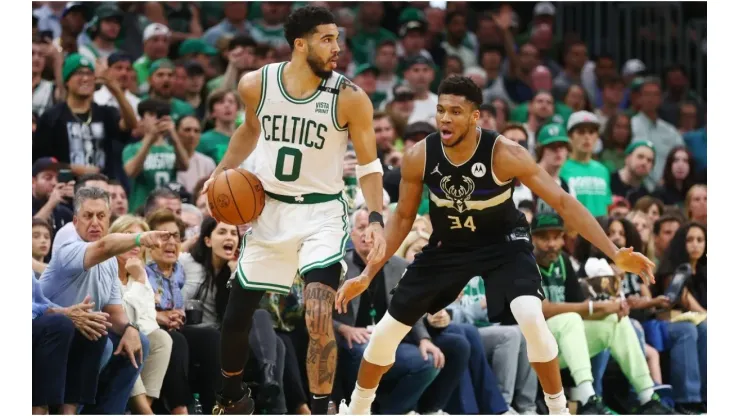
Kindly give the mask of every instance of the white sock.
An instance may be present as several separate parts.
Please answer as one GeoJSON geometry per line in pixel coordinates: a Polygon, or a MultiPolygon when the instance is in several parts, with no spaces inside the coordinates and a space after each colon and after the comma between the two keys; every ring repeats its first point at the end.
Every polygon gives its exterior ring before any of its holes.
{"type": "Polygon", "coordinates": [[[562,409],[566,409],[567,403],[563,389],[561,391],[555,394],[544,393],[545,401],[548,408],[551,414],[555,414],[562,413],[562,409]]]}
{"type": "Polygon", "coordinates": [[[591,381],[584,381],[577,386],[571,389],[571,399],[579,402],[582,404],[586,404],[591,397],[595,395],[595,392],[591,381]]]}
{"type": "Polygon", "coordinates": [[[654,393],[654,388],[650,387],[638,393],[638,398],[640,402],[641,405],[643,405],[651,400],[654,393]]]}
{"type": "Polygon", "coordinates": [[[350,414],[357,415],[370,414],[370,409],[375,397],[375,394],[377,387],[370,389],[366,389],[356,384],[355,388],[351,396],[349,407],[350,414]]]}

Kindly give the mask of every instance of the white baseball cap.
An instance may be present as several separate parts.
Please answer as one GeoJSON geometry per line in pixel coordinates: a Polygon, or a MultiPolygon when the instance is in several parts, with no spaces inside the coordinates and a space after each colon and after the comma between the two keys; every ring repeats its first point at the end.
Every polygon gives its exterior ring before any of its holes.
{"type": "Polygon", "coordinates": [[[645,64],[641,60],[637,59],[631,59],[626,61],[622,69],[622,76],[627,77],[635,75],[645,71],[647,68],[645,64]]]}
{"type": "Polygon", "coordinates": [[[586,273],[589,278],[596,277],[609,277],[614,276],[614,271],[606,259],[598,259],[593,257],[588,259],[584,267],[586,273]]]}
{"type": "Polygon", "coordinates": [[[589,124],[594,125],[598,128],[600,125],[599,121],[596,115],[593,113],[584,110],[573,113],[569,118],[567,124],[567,132],[570,133],[572,129],[580,125],[585,124],[589,124]]]}
{"type": "Polygon", "coordinates": [[[538,2],[534,7],[533,13],[535,17],[543,15],[554,16],[556,15],[556,7],[550,2],[538,2]]]}
{"type": "Polygon", "coordinates": [[[145,29],[143,33],[143,41],[145,42],[154,36],[158,36],[163,35],[169,37],[171,33],[170,29],[165,25],[158,23],[150,23],[145,29]]]}

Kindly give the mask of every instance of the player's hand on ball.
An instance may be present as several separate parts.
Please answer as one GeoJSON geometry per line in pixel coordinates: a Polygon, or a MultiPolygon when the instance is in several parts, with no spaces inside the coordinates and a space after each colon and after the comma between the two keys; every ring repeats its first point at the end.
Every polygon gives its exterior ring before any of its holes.
{"type": "Polygon", "coordinates": [[[626,272],[630,272],[638,275],[641,277],[645,284],[655,284],[655,279],[652,271],[655,269],[655,264],[646,257],[640,253],[635,252],[631,246],[630,248],[623,248],[619,249],[613,259],[616,266],[620,269],[626,272]]]}
{"type": "Polygon", "coordinates": [[[367,257],[368,265],[376,264],[382,261],[385,257],[386,243],[383,227],[377,223],[372,223],[365,229],[363,238],[366,243],[373,247],[367,257]]]}
{"type": "MultiPolygon", "coordinates": [[[[200,193],[202,195],[207,195],[209,188],[213,183],[215,179],[215,172],[216,174],[215,170],[214,172],[204,183],[200,193]]],[[[209,203],[206,203],[206,208],[209,215],[209,216],[213,217],[209,203]]]]}
{"type": "Polygon", "coordinates": [[[139,240],[141,247],[152,248],[156,248],[160,247],[162,243],[166,241],[171,237],[171,233],[167,231],[148,231],[140,234],[139,240]]]}
{"type": "Polygon", "coordinates": [[[358,296],[367,289],[371,280],[364,270],[363,273],[354,278],[346,280],[337,292],[335,303],[335,307],[338,312],[343,313],[347,313],[347,306],[351,300],[358,296]]]}

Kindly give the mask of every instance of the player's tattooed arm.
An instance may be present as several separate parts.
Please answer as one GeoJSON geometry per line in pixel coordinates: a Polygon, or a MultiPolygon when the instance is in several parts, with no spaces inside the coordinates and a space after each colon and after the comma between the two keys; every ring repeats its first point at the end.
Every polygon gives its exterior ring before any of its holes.
{"type": "Polygon", "coordinates": [[[339,86],[340,92],[345,89],[349,88],[356,92],[360,89],[353,83],[343,76],[341,80],[339,86]]]}
{"type": "Polygon", "coordinates": [[[333,311],[335,292],[330,286],[315,282],[307,284],[304,295],[306,312],[305,318],[309,334],[308,351],[306,361],[306,367],[310,391],[315,394],[331,394],[336,370],[337,354],[337,347],[333,327],[333,311]]]}

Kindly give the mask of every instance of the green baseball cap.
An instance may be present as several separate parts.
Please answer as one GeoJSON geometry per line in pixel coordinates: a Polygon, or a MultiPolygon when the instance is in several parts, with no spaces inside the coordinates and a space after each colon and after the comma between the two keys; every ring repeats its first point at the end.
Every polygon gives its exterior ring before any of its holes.
{"type": "Polygon", "coordinates": [[[149,72],[150,76],[154,74],[158,69],[174,69],[174,65],[170,60],[166,58],[162,58],[155,61],[151,64],[149,68],[149,72]]]}
{"type": "Polygon", "coordinates": [[[371,64],[362,64],[357,66],[354,72],[353,78],[356,77],[361,74],[368,71],[372,71],[376,76],[380,73],[377,67],[371,64]]]}
{"type": "Polygon", "coordinates": [[[178,56],[182,57],[182,56],[190,54],[202,54],[210,56],[214,56],[218,54],[218,50],[211,46],[203,40],[199,38],[194,39],[187,39],[182,42],[179,47],[178,52],[178,56]]]}
{"type": "Polygon", "coordinates": [[[653,151],[654,156],[655,154],[655,148],[654,144],[650,141],[646,140],[639,140],[637,141],[633,141],[633,142],[629,144],[625,151],[625,155],[629,155],[635,150],[640,147],[646,147],[653,151]]]}
{"type": "Polygon", "coordinates": [[[541,128],[537,137],[537,147],[543,147],[555,143],[566,143],[570,149],[571,146],[570,141],[562,124],[556,123],[552,123],[546,125],[541,128]]]}
{"type": "Polygon", "coordinates": [[[95,17],[100,20],[111,18],[117,18],[120,22],[123,18],[123,12],[114,4],[103,4],[98,7],[95,12],[95,17]]]}
{"type": "Polygon", "coordinates": [[[631,92],[637,92],[642,86],[645,80],[643,77],[637,77],[632,80],[630,87],[631,92]]]}
{"type": "Polygon", "coordinates": [[[563,219],[559,215],[552,213],[542,213],[544,214],[539,214],[534,217],[531,224],[531,233],[533,234],[544,231],[548,231],[552,230],[563,231],[565,228],[563,219]]]}
{"type": "Polygon", "coordinates": [[[78,53],[73,53],[68,56],[64,61],[62,70],[63,80],[66,83],[73,74],[78,70],[85,67],[93,71],[95,70],[94,63],[89,59],[83,56],[78,53]]]}

